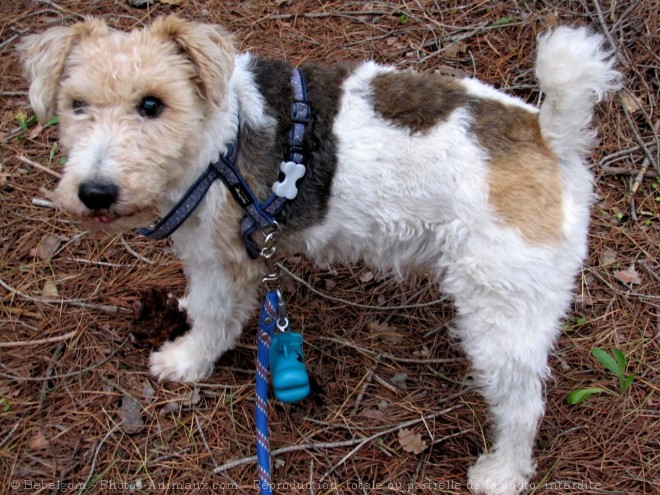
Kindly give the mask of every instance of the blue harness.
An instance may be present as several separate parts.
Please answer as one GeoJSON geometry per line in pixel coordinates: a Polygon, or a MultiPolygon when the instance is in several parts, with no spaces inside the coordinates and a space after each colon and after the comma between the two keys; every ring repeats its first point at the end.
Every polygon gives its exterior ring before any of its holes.
{"type": "MultiPolygon", "coordinates": [[[[273,274],[271,256],[275,252],[272,245],[261,251],[251,238],[256,229],[264,231],[278,226],[276,216],[287,201],[295,198],[298,192],[296,182],[305,175],[303,148],[304,129],[311,117],[311,107],[308,102],[305,82],[302,73],[297,69],[293,69],[291,77],[294,98],[291,108],[292,127],[289,133],[289,141],[286,156],[280,167],[282,179],[273,184],[272,192],[265,201],[260,202],[236,168],[238,138],[230,144],[226,152],[218,161],[211,163],[169,212],[153,226],[138,229],[139,234],[158,240],[169,236],[187,219],[201,202],[215,180],[221,179],[233,197],[244,210],[244,216],[241,222],[241,234],[249,256],[255,258],[260,255],[266,260],[269,272],[264,281],[275,281],[279,276],[273,274]]],[[[259,486],[261,495],[272,495],[270,448],[268,424],[268,385],[269,369],[272,376],[273,388],[276,398],[284,402],[298,402],[310,393],[309,379],[303,362],[302,335],[289,331],[283,300],[279,289],[269,289],[262,303],[258,334],[255,420],[259,486]]]]}
{"type": "Polygon", "coordinates": [[[218,179],[222,180],[233,197],[244,210],[244,216],[241,222],[241,232],[243,241],[250,257],[255,258],[259,255],[259,249],[251,238],[256,229],[265,229],[274,225],[276,221],[276,216],[288,200],[295,198],[297,194],[296,181],[304,176],[305,172],[303,149],[303,138],[306,125],[311,119],[311,107],[307,100],[307,93],[305,81],[299,69],[294,69],[290,78],[294,94],[291,110],[292,126],[289,133],[289,141],[286,156],[280,167],[283,179],[274,183],[269,197],[262,202],[256,197],[236,167],[236,159],[238,148],[238,138],[230,144],[226,152],[216,162],[212,162],[175,205],[161,220],[151,227],[138,228],[139,233],[152,239],[159,240],[169,236],[178,229],[199,205],[213,182],[218,179]]]}

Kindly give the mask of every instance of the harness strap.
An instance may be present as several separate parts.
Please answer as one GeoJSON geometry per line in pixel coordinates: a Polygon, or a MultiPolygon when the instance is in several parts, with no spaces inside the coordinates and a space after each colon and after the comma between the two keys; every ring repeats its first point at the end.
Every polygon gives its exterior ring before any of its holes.
{"type": "MultiPolygon", "coordinates": [[[[161,220],[151,227],[142,227],[137,230],[140,234],[155,240],[160,240],[169,236],[188,218],[201,202],[210,187],[215,180],[221,177],[217,169],[210,165],[204,172],[193,184],[169,212],[161,220]]],[[[237,148],[236,143],[231,143],[225,155],[228,159],[235,158],[237,148]]]]}
{"type": "MultiPolygon", "coordinates": [[[[307,89],[304,77],[299,69],[293,69],[291,76],[291,83],[294,97],[291,107],[291,116],[292,124],[289,134],[289,141],[286,153],[285,160],[299,164],[303,164],[304,159],[303,146],[303,141],[306,125],[310,122],[312,115],[312,109],[307,99],[307,89]]],[[[248,209],[241,223],[242,238],[250,257],[255,258],[259,255],[259,249],[252,239],[252,235],[257,228],[263,228],[248,209]]],[[[275,216],[285,204],[286,198],[278,196],[273,193],[260,206],[265,213],[275,216]]]]}

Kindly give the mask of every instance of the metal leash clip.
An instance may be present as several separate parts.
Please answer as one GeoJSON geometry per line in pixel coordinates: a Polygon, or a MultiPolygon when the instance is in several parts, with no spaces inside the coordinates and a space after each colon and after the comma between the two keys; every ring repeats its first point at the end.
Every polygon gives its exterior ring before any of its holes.
{"type": "MultiPolygon", "coordinates": [[[[275,256],[277,252],[277,242],[282,232],[281,226],[275,221],[272,225],[272,229],[268,232],[264,230],[261,231],[264,237],[263,247],[260,252],[260,255],[264,260],[266,268],[266,273],[262,280],[268,290],[272,284],[278,281],[281,275],[280,270],[275,261],[275,256]]],[[[281,295],[279,295],[280,300],[281,302],[281,295]]]]}

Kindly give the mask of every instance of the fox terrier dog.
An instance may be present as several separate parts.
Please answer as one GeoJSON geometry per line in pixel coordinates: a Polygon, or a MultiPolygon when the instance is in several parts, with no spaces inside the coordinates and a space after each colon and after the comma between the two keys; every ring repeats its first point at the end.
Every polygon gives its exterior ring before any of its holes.
{"type": "Polygon", "coordinates": [[[544,411],[544,380],[549,376],[548,357],[572,298],[572,290],[586,252],[593,179],[585,160],[596,139],[590,127],[594,105],[618,85],[619,75],[601,37],[583,28],[560,27],[539,38],[535,71],[545,98],[539,109],[478,81],[398,70],[371,62],[333,66],[305,65],[295,71],[288,63],[235,52],[233,37],[218,25],[200,24],[170,16],[126,33],[111,29],[101,20],[91,18],[68,27],[56,27],[24,39],[18,48],[30,84],[29,99],[40,122],[58,113],[60,141],[69,156],[55,195],[59,207],[80,217],[89,226],[116,231],[142,226],[169,212],[204,176],[231,161],[234,179],[213,180],[180,217],[171,236],[189,281],[185,304],[193,328],[150,355],[150,370],[160,380],[194,382],[210,375],[215,360],[234,345],[255,305],[265,264],[254,256],[261,244],[251,233],[250,199],[270,198],[276,185],[286,185],[292,194],[279,195],[270,216],[280,225],[279,249],[304,254],[319,262],[361,260],[382,271],[400,275],[414,271],[430,273],[457,308],[456,332],[493,417],[493,447],[468,469],[469,485],[476,494],[519,494],[535,471],[532,453],[536,431],[544,411]],[[304,176],[289,177],[284,165],[303,166],[304,176]],[[296,118],[294,108],[301,103],[303,116],[296,118]]]}

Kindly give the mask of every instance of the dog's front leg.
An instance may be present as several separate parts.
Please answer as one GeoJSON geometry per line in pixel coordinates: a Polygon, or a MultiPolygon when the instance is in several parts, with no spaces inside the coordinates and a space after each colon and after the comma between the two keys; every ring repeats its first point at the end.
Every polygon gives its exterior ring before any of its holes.
{"type": "Polygon", "coordinates": [[[254,261],[237,266],[231,262],[224,266],[216,260],[205,263],[198,260],[186,267],[186,272],[189,278],[189,289],[185,301],[185,308],[192,326],[190,331],[174,341],[168,342],[150,356],[150,372],[161,381],[172,381],[195,382],[209,376],[213,369],[214,362],[226,351],[233,348],[242,331],[242,326],[253,310],[260,278],[260,273],[254,261]]]}

